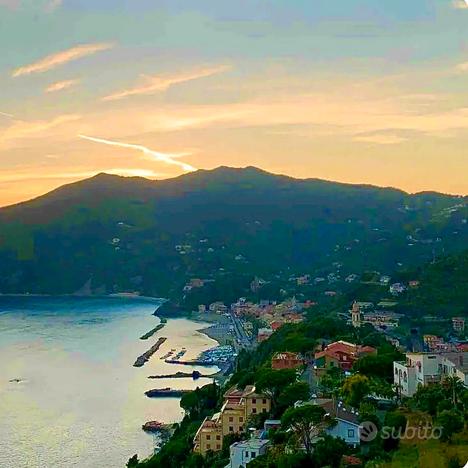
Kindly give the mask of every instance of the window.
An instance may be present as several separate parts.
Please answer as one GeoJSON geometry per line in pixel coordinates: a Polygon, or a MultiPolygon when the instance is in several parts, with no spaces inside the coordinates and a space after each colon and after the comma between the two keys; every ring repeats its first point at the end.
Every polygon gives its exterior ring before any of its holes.
{"type": "Polygon", "coordinates": [[[239,429],[240,432],[243,432],[244,429],[243,426],[240,426],[239,429]]]}
{"type": "Polygon", "coordinates": [[[256,408],[252,408],[252,413],[254,414],[258,413],[257,412],[256,408]]]}
{"type": "Polygon", "coordinates": [[[216,440],[221,440],[221,436],[219,435],[217,435],[216,438],[216,440]]]}
{"type": "Polygon", "coordinates": [[[354,436],[354,429],[348,429],[348,438],[353,438],[354,436]]]}
{"type": "Polygon", "coordinates": [[[233,422],[233,420],[234,420],[232,416],[229,417],[229,422],[233,422]]]}
{"type": "Polygon", "coordinates": [[[267,411],[267,409],[266,408],[262,408],[262,413],[266,413],[267,411]]]}
{"type": "Polygon", "coordinates": [[[243,422],[243,417],[239,417],[239,422],[243,422]]]}
{"type": "Polygon", "coordinates": [[[249,453],[247,450],[245,453],[245,458],[249,458],[249,453]]]}
{"type": "Polygon", "coordinates": [[[256,398],[253,398],[252,401],[253,404],[256,404],[256,398]]]}
{"type": "Polygon", "coordinates": [[[265,399],[263,399],[263,404],[267,404],[267,400],[265,399]]]}
{"type": "Polygon", "coordinates": [[[208,450],[212,447],[211,446],[210,444],[206,444],[208,445],[206,446],[208,450]]]}
{"type": "Polygon", "coordinates": [[[211,436],[210,435],[206,435],[206,439],[209,440],[211,439],[211,436]]]}
{"type": "Polygon", "coordinates": [[[229,432],[234,432],[234,430],[233,426],[229,426],[229,432]]]}
{"type": "Polygon", "coordinates": [[[221,449],[221,445],[219,444],[216,445],[217,450],[220,450],[221,449]]]}
{"type": "Polygon", "coordinates": [[[255,458],[256,457],[256,453],[255,452],[251,452],[251,458],[255,458]]]}

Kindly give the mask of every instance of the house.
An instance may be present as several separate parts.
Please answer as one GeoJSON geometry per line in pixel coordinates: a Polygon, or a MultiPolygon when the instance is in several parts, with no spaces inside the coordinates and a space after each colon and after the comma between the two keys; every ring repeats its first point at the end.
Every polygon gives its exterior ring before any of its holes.
{"type": "Polygon", "coordinates": [[[230,446],[230,464],[225,468],[245,468],[247,464],[257,457],[266,453],[270,442],[268,439],[252,438],[247,440],[235,443],[230,446]]]}
{"type": "Polygon", "coordinates": [[[335,342],[328,345],[321,351],[315,354],[315,366],[319,368],[339,367],[343,370],[350,370],[354,362],[360,357],[367,354],[372,354],[376,353],[376,349],[369,346],[363,346],[357,345],[340,340],[340,341],[335,342]]]}
{"type": "Polygon", "coordinates": [[[272,369],[277,369],[275,370],[284,369],[294,369],[303,365],[304,361],[297,353],[287,352],[279,352],[272,357],[271,364],[272,369]]]}
{"type": "Polygon", "coordinates": [[[323,398],[315,398],[305,403],[297,402],[295,406],[299,406],[305,404],[311,404],[321,406],[330,417],[334,420],[334,424],[326,428],[324,432],[333,437],[340,437],[348,444],[354,447],[358,446],[360,443],[360,432],[361,428],[359,420],[359,412],[353,408],[347,406],[341,401],[334,401],[333,399],[323,398]]]}
{"type": "Polygon", "coordinates": [[[273,330],[270,328],[261,328],[259,330],[258,329],[257,340],[259,343],[264,341],[266,340],[273,334],[273,330]]]}
{"type": "Polygon", "coordinates": [[[207,417],[200,426],[194,438],[194,452],[204,455],[209,451],[218,451],[222,449],[222,441],[223,437],[221,425],[219,423],[220,413],[216,413],[210,418],[207,417]]]}
{"type": "Polygon", "coordinates": [[[227,312],[228,310],[227,306],[223,303],[219,301],[218,301],[209,305],[209,311],[212,312],[219,314],[222,314],[227,312]]]}
{"type": "Polygon", "coordinates": [[[468,352],[453,351],[443,352],[416,352],[406,353],[406,362],[393,362],[394,372],[394,382],[400,390],[401,394],[408,397],[413,396],[418,387],[440,382],[445,376],[456,375],[468,387],[468,352]]]}
{"type": "Polygon", "coordinates": [[[465,326],[465,318],[461,317],[453,317],[452,320],[452,324],[454,331],[459,332],[457,333],[464,332],[465,326]]]}
{"type": "Polygon", "coordinates": [[[404,292],[406,289],[405,285],[404,285],[401,283],[395,283],[390,286],[389,291],[392,295],[396,296],[404,292]]]}
{"type": "Polygon", "coordinates": [[[220,412],[215,414],[210,418],[207,417],[199,428],[194,438],[194,452],[204,455],[209,451],[218,451],[222,449],[222,445],[223,437],[229,434],[241,433],[245,432],[246,424],[250,417],[257,414],[268,413],[271,408],[271,400],[266,395],[256,392],[254,385],[248,385],[242,391],[236,387],[231,387],[224,395],[224,403],[220,412]]]}
{"type": "Polygon", "coordinates": [[[414,289],[419,287],[420,282],[416,280],[412,280],[411,282],[410,280],[408,284],[410,288],[414,288],[414,289]]]}

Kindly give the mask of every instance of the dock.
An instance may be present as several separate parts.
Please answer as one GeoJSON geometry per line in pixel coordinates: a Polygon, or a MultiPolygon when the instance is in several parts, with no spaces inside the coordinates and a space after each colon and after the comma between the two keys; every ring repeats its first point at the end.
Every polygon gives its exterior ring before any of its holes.
{"type": "Polygon", "coordinates": [[[141,367],[150,359],[153,354],[157,352],[160,347],[160,346],[168,339],[164,337],[160,337],[154,345],[147,351],[137,358],[134,364],[132,365],[135,367],[141,367]]]}
{"type": "Polygon", "coordinates": [[[180,390],[168,388],[163,388],[159,389],[152,389],[145,392],[145,395],[151,398],[158,397],[181,397],[187,393],[188,393],[192,390],[180,390]]]}

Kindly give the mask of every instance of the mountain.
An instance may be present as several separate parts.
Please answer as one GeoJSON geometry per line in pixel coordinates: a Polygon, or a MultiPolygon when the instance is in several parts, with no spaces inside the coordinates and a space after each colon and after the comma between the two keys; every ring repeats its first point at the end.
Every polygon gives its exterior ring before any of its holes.
{"type": "Polygon", "coordinates": [[[336,183],[315,179],[299,179],[271,174],[253,167],[238,169],[222,167],[210,171],[202,170],[172,179],[153,181],[142,178],[127,178],[104,174],[59,188],[34,200],[0,209],[0,293],[106,293],[137,290],[146,294],[167,296],[179,293],[188,277],[212,278],[221,275],[265,276],[320,271],[337,261],[341,264],[343,273],[359,272],[368,269],[391,272],[408,265],[421,264],[443,253],[457,252],[467,246],[467,198],[429,192],[411,195],[397,189],[336,183]]]}

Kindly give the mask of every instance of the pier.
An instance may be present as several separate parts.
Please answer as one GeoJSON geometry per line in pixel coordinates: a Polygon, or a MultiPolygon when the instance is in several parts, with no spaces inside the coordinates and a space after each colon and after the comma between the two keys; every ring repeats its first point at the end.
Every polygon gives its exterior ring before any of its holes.
{"type": "Polygon", "coordinates": [[[152,336],[157,332],[163,328],[167,322],[167,319],[165,318],[161,318],[161,322],[155,327],[140,337],[141,340],[146,340],[152,336]]]}
{"type": "Polygon", "coordinates": [[[181,397],[187,393],[188,393],[192,390],[180,390],[168,388],[163,388],[159,389],[152,389],[145,392],[145,395],[152,398],[155,397],[181,397]]]}
{"type": "Polygon", "coordinates": [[[150,359],[153,354],[157,352],[160,347],[160,346],[168,339],[164,337],[160,337],[154,345],[147,351],[143,354],[137,358],[134,364],[134,367],[141,367],[150,359]]]}

